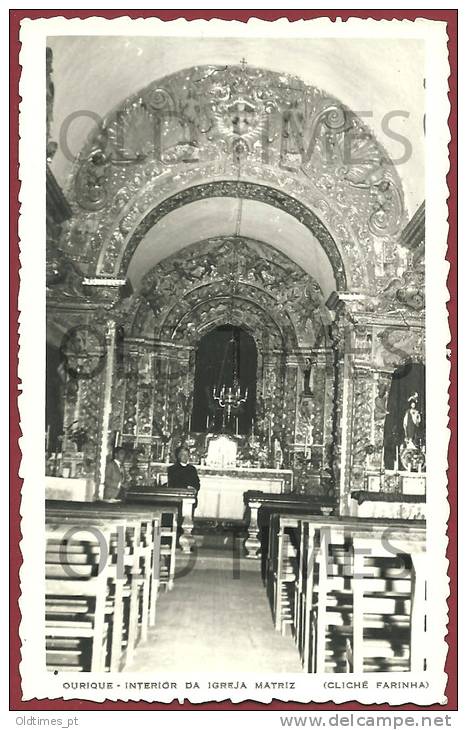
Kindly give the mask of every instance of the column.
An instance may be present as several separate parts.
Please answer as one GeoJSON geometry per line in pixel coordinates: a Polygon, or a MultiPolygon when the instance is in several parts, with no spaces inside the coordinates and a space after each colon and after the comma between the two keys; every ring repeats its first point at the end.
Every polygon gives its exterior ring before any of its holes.
{"type": "Polygon", "coordinates": [[[112,404],[111,402],[113,379],[115,348],[115,332],[116,328],[114,320],[109,320],[106,329],[105,337],[107,352],[105,369],[104,374],[104,389],[102,415],[100,427],[100,441],[98,462],[97,477],[96,481],[98,486],[96,490],[96,498],[103,498],[106,462],[108,455],[110,417],[112,404]]]}

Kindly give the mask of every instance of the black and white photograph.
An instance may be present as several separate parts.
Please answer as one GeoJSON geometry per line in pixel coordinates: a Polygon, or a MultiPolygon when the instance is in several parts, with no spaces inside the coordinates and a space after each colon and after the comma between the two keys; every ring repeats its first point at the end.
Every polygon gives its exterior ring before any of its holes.
{"type": "Polygon", "coordinates": [[[21,234],[23,331],[21,345],[25,560],[23,578],[23,686],[31,697],[207,701],[215,699],[442,703],[448,587],[446,557],[448,406],[446,283],[447,60],[444,25],[427,22],[319,24],[197,22],[58,20],[30,21],[23,29],[22,61],[26,76],[21,113],[25,158],[38,138],[23,191],[25,208],[36,192],[39,216],[26,214],[29,234],[21,234]],[[39,99],[44,120],[31,119],[39,99]]]}

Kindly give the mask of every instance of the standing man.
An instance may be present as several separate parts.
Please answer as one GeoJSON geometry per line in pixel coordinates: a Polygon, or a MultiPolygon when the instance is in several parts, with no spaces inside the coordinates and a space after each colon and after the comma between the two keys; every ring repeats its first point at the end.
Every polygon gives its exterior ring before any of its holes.
{"type": "Polygon", "coordinates": [[[105,474],[104,494],[103,496],[104,500],[117,499],[122,499],[125,495],[125,475],[124,464],[125,450],[121,447],[117,447],[114,452],[114,457],[107,462],[105,474]]]}
{"type": "Polygon", "coordinates": [[[200,481],[195,466],[189,463],[189,451],[185,446],[181,445],[175,451],[176,462],[167,469],[167,486],[176,488],[187,487],[195,487],[197,494],[200,488],[200,481]]]}

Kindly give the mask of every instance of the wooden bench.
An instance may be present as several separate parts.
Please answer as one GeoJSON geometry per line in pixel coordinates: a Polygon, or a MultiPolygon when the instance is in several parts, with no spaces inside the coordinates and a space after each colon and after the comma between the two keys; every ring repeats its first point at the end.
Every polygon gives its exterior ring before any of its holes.
{"type": "MultiPolygon", "coordinates": [[[[83,530],[109,530],[110,538],[108,549],[109,568],[108,573],[110,579],[106,604],[112,638],[111,644],[110,663],[112,669],[118,668],[124,641],[127,651],[127,658],[130,658],[139,635],[144,638],[148,613],[149,587],[152,577],[150,569],[151,554],[147,546],[142,546],[141,541],[142,526],[138,520],[127,521],[120,517],[112,516],[108,517],[83,515],[78,513],[70,518],[60,513],[49,515],[49,522],[67,526],[69,532],[81,526],[83,530]],[[124,603],[126,607],[126,622],[123,621],[124,603]]],[[[63,555],[59,558],[63,561],[63,555]]]]}
{"type": "Polygon", "coordinates": [[[134,500],[129,499],[124,502],[120,501],[113,501],[77,502],[58,500],[46,500],[46,508],[60,509],[65,515],[72,511],[75,515],[78,509],[88,514],[95,514],[96,510],[104,509],[106,514],[116,513],[121,516],[126,512],[131,511],[145,515],[150,513],[158,517],[160,524],[160,535],[161,539],[160,550],[160,562],[159,577],[160,587],[166,590],[172,590],[174,583],[176,564],[176,544],[178,524],[178,505],[168,501],[134,500]]]}
{"type": "Polygon", "coordinates": [[[267,584],[276,629],[284,632],[290,626],[306,672],[421,671],[427,668],[427,641],[426,608],[427,572],[425,549],[425,523],[383,520],[274,514],[271,518],[267,584]]]}
{"type": "MultiPolygon", "coordinates": [[[[98,530],[109,537],[107,574],[108,586],[106,602],[111,638],[109,667],[113,672],[119,668],[125,647],[127,661],[131,660],[137,640],[146,640],[148,625],[154,625],[156,617],[156,607],[159,585],[160,543],[161,538],[160,523],[160,512],[150,509],[114,503],[79,503],[67,502],[59,504],[47,503],[46,514],[47,525],[66,530],[70,535],[70,528],[98,530]]],[[[63,550],[58,560],[64,561],[63,550]]]]}
{"type": "MultiPolygon", "coordinates": [[[[172,509],[176,509],[179,516],[178,528],[180,533],[179,540],[180,547],[184,553],[190,553],[195,542],[192,532],[194,526],[193,519],[193,511],[196,500],[197,493],[193,487],[179,488],[163,486],[159,487],[152,485],[140,485],[128,489],[126,496],[126,502],[133,504],[149,504],[155,508],[160,508],[166,510],[170,507],[172,509]]],[[[172,564],[175,565],[175,542],[172,546],[174,559],[172,564]]]]}
{"type": "MultiPolygon", "coordinates": [[[[45,625],[47,665],[50,670],[70,669],[74,671],[85,670],[94,672],[104,671],[107,651],[108,627],[105,613],[108,590],[109,564],[101,541],[86,528],[75,531],[72,540],[68,540],[69,528],[61,525],[48,524],[46,530],[46,579],[45,583],[46,613],[45,625]],[[89,641],[89,661],[82,641],[89,641]],[[67,561],[63,560],[63,549],[66,539],[67,561]],[[58,553],[62,553],[59,560],[54,559],[58,553]]],[[[101,540],[110,542],[110,531],[101,531],[101,540]]]]}
{"type": "Polygon", "coordinates": [[[246,552],[246,557],[252,559],[261,559],[265,562],[268,543],[269,522],[271,514],[278,513],[283,514],[303,512],[304,514],[331,515],[335,507],[335,499],[330,497],[322,497],[316,498],[310,495],[291,493],[285,493],[281,494],[264,492],[255,490],[249,490],[244,493],[244,502],[246,507],[248,536],[245,541],[244,545],[246,552]]]}

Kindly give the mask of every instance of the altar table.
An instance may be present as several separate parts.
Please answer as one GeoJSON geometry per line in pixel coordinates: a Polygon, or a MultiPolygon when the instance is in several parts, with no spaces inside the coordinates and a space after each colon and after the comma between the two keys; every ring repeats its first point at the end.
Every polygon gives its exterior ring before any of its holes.
{"type": "MultiPolygon", "coordinates": [[[[196,465],[201,485],[198,495],[198,503],[195,514],[196,517],[225,520],[243,520],[245,511],[244,492],[251,490],[258,490],[270,493],[281,494],[292,492],[293,472],[289,470],[243,467],[220,469],[196,465]]],[[[168,464],[157,463],[151,465],[151,477],[158,478],[165,478],[168,464]]]]}

